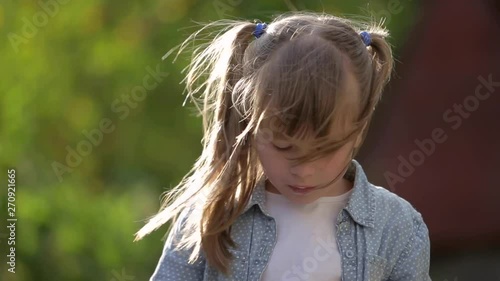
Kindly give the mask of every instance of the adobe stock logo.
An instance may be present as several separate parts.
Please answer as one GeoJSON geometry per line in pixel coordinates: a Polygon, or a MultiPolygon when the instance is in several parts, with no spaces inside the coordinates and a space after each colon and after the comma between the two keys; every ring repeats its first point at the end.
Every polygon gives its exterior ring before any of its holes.
{"type": "Polygon", "coordinates": [[[220,19],[221,18],[226,18],[228,14],[227,12],[232,12],[238,6],[242,3],[243,3],[243,0],[214,0],[212,3],[220,19]]]}
{"type": "Polygon", "coordinates": [[[31,39],[37,35],[40,29],[44,28],[48,23],[50,18],[55,17],[60,11],[60,6],[67,4],[70,0],[50,0],[46,1],[40,0],[38,4],[41,10],[37,12],[33,15],[31,19],[24,17],[22,18],[23,24],[20,35],[11,31],[8,35],[8,38],[15,52],[19,53],[19,45],[28,43],[30,39],[31,39]]]}
{"type": "Polygon", "coordinates": [[[292,268],[282,273],[281,281],[292,281],[309,280],[311,273],[315,272],[322,263],[331,263],[331,259],[333,255],[338,254],[336,240],[331,237],[327,237],[327,239],[323,239],[323,237],[315,237],[316,246],[314,249],[312,255],[306,257],[302,259],[302,263],[293,265],[292,268]]]}
{"type": "Polygon", "coordinates": [[[112,274],[113,276],[111,280],[109,281],[131,281],[135,280],[135,276],[128,275],[125,271],[125,268],[122,268],[121,271],[121,273],[116,271],[117,270],[112,270],[112,274]]]}
{"type": "Polygon", "coordinates": [[[145,67],[147,74],[143,76],[142,83],[133,87],[129,93],[123,94],[112,102],[110,106],[112,112],[117,114],[115,120],[108,118],[102,118],[99,123],[97,128],[82,131],[83,138],[74,146],[66,145],[65,150],[67,151],[64,164],[56,161],[52,161],[52,168],[59,181],[62,182],[64,174],[73,172],[84,160],[87,156],[91,154],[95,147],[97,147],[103,142],[105,135],[112,133],[116,128],[117,121],[125,120],[129,116],[131,111],[138,107],[139,103],[143,102],[150,94],[170,73],[161,71],[159,63],[155,69],[150,66],[145,67]]]}
{"type": "MultiPolygon", "coordinates": [[[[448,140],[448,136],[444,128],[438,127],[431,131],[430,137],[422,139],[415,139],[414,143],[416,147],[405,158],[402,154],[397,157],[399,163],[397,168],[397,172],[387,171],[383,174],[390,190],[395,191],[397,183],[402,183],[415,172],[416,168],[424,164],[427,158],[433,155],[439,145],[444,143],[448,140]]],[[[500,87],[500,82],[493,81],[492,73],[486,78],[480,76],[477,78],[480,83],[476,86],[474,94],[468,96],[459,104],[454,103],[452,107],[445,110],[442,115],[443,121],[449,125],[452,130],[458,130],[463,124],[464,120],[470,118],[473,112],[477,111],[481,103],[489,99],[498,87],[500,87]]]]}

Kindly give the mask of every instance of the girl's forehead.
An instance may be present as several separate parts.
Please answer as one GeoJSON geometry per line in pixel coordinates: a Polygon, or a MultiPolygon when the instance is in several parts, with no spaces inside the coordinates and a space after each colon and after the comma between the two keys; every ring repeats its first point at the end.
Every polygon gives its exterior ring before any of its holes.
{"type": "Polygon", "coordinates": [[[354,128],[354,124],[350,122],[350,118],[339,119],[331,120],[330,124],[330,128],[327,129],[325,134],[320,135],[319,133],[314,131],[314,126],[306,124],[296,124],[298,126],[293,135],[288,134],[290,124],[278,117],[268,118],[263,120],[259,129],[260,132],[264,133],[269,140],[284,141],[292,143],[298,146],[314,146],[315,143],[327,140],[333,141],[334,140],[341,140],[354,128]]]}

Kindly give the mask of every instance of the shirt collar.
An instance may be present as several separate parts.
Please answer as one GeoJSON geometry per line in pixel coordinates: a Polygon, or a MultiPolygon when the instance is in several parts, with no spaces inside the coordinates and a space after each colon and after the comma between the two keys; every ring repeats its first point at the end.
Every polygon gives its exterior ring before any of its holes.
{"type": "MultiPolygon", "coordinates": [[[[374,211],[375,206],[373,190],[360,164],[356,160],[352,159],[349,168],[343,177],[354,182],[353,190],[349,200],[344,208],[356,223],[364,226],[373,227],[374,223],[373,219],[375,210],[374,211]]],[[[257,204],[261,210],[265,215],[270,216],[265,205],[266,198],[265,189],[265,177],[258,181],[252,194],[250,201],[245,208],[244,213],[257,204]]]]}

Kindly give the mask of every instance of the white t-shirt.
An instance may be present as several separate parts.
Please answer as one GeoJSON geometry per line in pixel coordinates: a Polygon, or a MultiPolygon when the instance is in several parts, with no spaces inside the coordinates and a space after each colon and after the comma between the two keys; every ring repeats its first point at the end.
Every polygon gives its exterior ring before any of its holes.
{"type": "Polygon", "coordinates": [[[319,281],[341,281],[341,262],[336,239],[336,220],[340,211],[346,204],[353,189],[339,196],[331,197],[323,197],[310,204],[297,204],[291,202],[282,195],[266,191],[266,207],[270,215],[275,219],[277,226],[277,241],[269,262],[263,274],[263,281],[300,281],[304,280],[319,281]]]}

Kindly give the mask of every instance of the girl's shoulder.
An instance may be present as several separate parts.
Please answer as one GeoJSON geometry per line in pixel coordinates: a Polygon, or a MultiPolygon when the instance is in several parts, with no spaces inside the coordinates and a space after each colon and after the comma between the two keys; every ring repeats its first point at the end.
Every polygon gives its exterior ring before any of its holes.
{"type": "Polygon", "coordinates": [[[428,250],[430,244],[429,233],[428,229],[420,212],[408,201],[396,194],[382,187],[370,184],[370,188],[373,193],[374,208],[373,225],[373,234],[381,239],[382,243],[391,246],[388,248],[398,249],[403,252],[407,252],[416,247],[428,250]]]}
{"type": "Polygon", "coordinates": [[[386,245],[392,245],[394,249],[404,247],[413,241],[419,240],[427,248],[429,244],[428,230],[422,216],[412,204],[403,198],[383,187],[372,184],[368,179],[360,164],[354,160],[352,161],[355,166],[355,189],[348,203],[347,210],[355,222],[363,226],[367,233],[373,241],[378,241],[386,245]]]}
{"type": "Polygon", "coordinates": [[[417,210],[409,201],[390,191],[383,187],[369,184],[374,196],[373,197],[376,219],[380,222],[391,222],[395,224],[404,224],[423,223],[423,219],[421,214],[417,210]]]}
{"type": "Polygon", "coordinates": [[[428,273],[430,254],[430,243],[429,232],[421,214],[414,207],[411,203],[394,193],[382,187],[370,184],[369,188],[373,194],[373,205],[374,211],[373,222],[373,226],[367,239],[378,246],[376,251],[378,255],[382,256],[392,270],[395,277],[409,270],[412,277],[411,280],[430,280],[428,273]]]}
{"type": "Polygon", "coordinates": [[[354,180],[354,190],[348,204],[347,209],[355,221],[365,226],[374,227],[408,227],[417,224],[423,223],[422,215],[415,209],[410,202],[383,187],[372,184],[368,179],[362,167],[357,161],[353,160],[353,164],[355,167],[354,180]]]}

